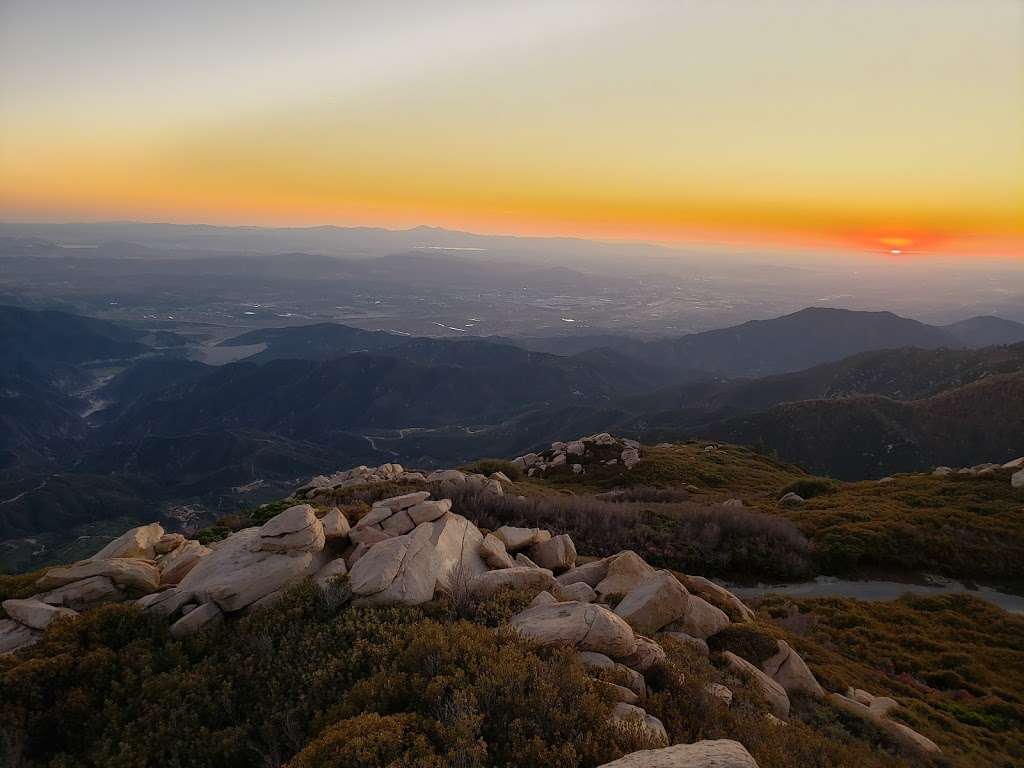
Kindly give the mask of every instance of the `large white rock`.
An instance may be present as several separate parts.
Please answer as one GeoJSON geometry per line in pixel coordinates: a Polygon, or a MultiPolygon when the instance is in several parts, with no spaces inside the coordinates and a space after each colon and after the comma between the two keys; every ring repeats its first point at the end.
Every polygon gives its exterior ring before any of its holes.
{"type": "Polygon", "coordinates": [[[153,546],[154,553],[156,556],[168,554],[186,541],[185,537],[179,533],[165,533],[153,546]]]}
{"type": "Polygon", "coordinates": [[[334,507],[321,519],[321,523],[326,541],[331,542],[338,542],[347,539],[351,527],[347,519],[340,509],[334,507]]]}
{"type": "Polygon", "coordinates": [[[598,768],[758,768],[756,761],[742,745],[736,741],[723,739],[702,741],[690,744],[678,744],[661,749],[637,751],[598,768]]]}
{"type": "Polygon", "coordinates": [[[42,632],[31,629],[16,621],[9,619],[0,619],[0,656],[9,654],[38,642],[42,632]]]}
{"type": "Polygon", "coordinates": [[[190,570],[203,558],[211,554],[212,550],[196,541],[188,540],[161,558],[158,562],[158,567],[160,571],[162,585],[173,585],[179,583],[190,570]]]}
{"type": "Polygon", "coordinates": [[[546,569],[525,567],[513,567],[480,573],[469,582],[469,590],[472,595],[479,597],[489,597],[495,594],[503,588],[532,591],[548,591],[553,590],[556,583],[550,570],[546,569]]]}
{"type": "Polygon", "coordinates": [[[655,569],[645,562],[641,557],[631,550],[626,550],[615,555],[608,559],[605,575],[594,588],[600,598],[606,599],[611,595],[625,595],[638,584],[655,572],[655,569]]]}
{"type": "Polygon", "coordinates": [[[32,629],[43,631],[53,621],[59,618],[68,618],[78,616],[77,612],[68,608],[51,605],[35,599],[10,599],[3,601],[2,606],[9,617],[32,629]]]}
{"type": "Polygon", "coordinates": [[[508,526],[500,526],[493,534],[505,544],[506,550],[513,553],[551,539],[552,537],[549,531],[537,528],[527,528],[508,526]]]}
{"type": "Polygon", "coordinates": [[[665,569],[651,574],[631,589],[615,608],[615,613],[629,623],[638,633],[651,634],[686,616],[690,596],[685,588],[673,574],[665,569]]]}
{"type": "Polygon", "coordinates": [[[555,572],[561,572],[573,568],[575,564],[577,553],[571,538],[567,535],[562,534],[536,544],[531,547],[527,553],[531,560],[543,568],[547,568],[555,572]]]}
{"type": "Polygon", "coordinates": [[[159,587],[160,573],[155,563],[149,559],[115,558],[102,560],[85,560],[69,565],[50,569],[36,582],[36,586],[43,590],[49,590],[96,576],[106,576],[116,585],[123,588],[131,588],[146,593],[154,591],[159,587]]]}
{"type": "Polygon", "coordinates": [[[1011,477],[1011,486],[1014,488],[1019,488],[1024,487],[1024,469],[1021,469],[1013,474],[1011,477]]]}
{"type": "Polygon", "coordinates": [[[728,666],[735,672],[748,675],[765,697],[773,714],[783,720],[788,718],[790,703],[788,695],[783,687],[753,664],[731,652],[727,651],[722,654],[728,666]]]}
{"type": "Polygon", "coordinates": [[[355,598],[353,604],[357,606],[379,605],[419,605],[428,601],[433,597],[437,581],[439,566],[439,556],[433,540],[433,524],[425,523],[410,533],[376,545],[354,565],[350,575],[350,582],[355,598]]]}
{"type": "Polygon", "coordinates": [[[296,583],[318,571],[325,559],[321,552],[303,551],[284,553],[270,552],[259,548],[263,541],[260,528],[249,528],[238,532],[227,538],[210,554],[200,559],[199,563],[179,582],[179,589],[193,592],[200,602],[216,602],[222,610],[229,613],[240,610],[273,592],[296,583]]]}
{"type": "Polygon", "coordinates": [[[583,582],[577,582],[567,585],[560,585],[556,581],[553,592],[560,601],[574,601],[586,603],[590,603],[596,601],[596,593],[590,586],[583,582]]]}
{"type": "Polygon", "coordinates": [[[409,533],[416,527],[416,523],[412,519],[407,510],[400,510],[381,522],[381,527],[385,532],[400,536],[409,533]]]}
{"type": "Polygon", "coordinates": [[[670,631],[679,631],[693,637],[705,640],[723,629],[731,623],[727,615],[721,610],[697,595],[690,595],[685,614],[681,620],[666,628],[670,631]]]}
{"type": "Polygon", "coordinates": [[[584,583],[594,589],[607,575],[610,564],[615,556],[608,558],[604,558],[580,565],[558,576],[558,582],[563,585],[568,585],[574,583],[584,583]]]}
{"type": "Polygon", "coordinates": [[[451,510],[452,503],[450,499],[441,499],[437,500],[428,500],[420,502],[406,510],[409,516],[416,525],[426,522],[430,522],[438,519],[451,510]]]}
{"type": "Polygon", "coordinates": [[[482,540],[479,551],[481,556],[490,568],[499,569],[503,569],[515,567],[515,561],[509,554],[502,540],[493,534],[487,534],[482,540]]]}
{"type": "Polygon", "coordinates": [[[685,575],[680,578],[684,585],[690,593],[695,594],[709,602],[724,605],[732,611],[739,621],[753,621],[755,616],[752,610],[730,591],[712,581],[700,576],[685,575]]]}
{"type": "Polygon", "coordinates": [[[667,745],[669,741],[667,733],[661,721],[641,708],[624,702],[620,702],[614,705],[610,717],[610,721],[620,726],[628,726],[640,728],[652,742],[667,745]]]}
{"type": "Polygon", "coordinates": [[[789,694],[800,693],[808,695],[818,699],[823,699],[826,694],[800,655],[783,640],[778,640],[779,652],[763,662],[761,669],[783,687],[789,694]]]}
{"type": "Polygon", "coordinates": [[[449,512],[434,522],[429,524],[432,528],[431,539],[438,556],[436,589],[449,594],[460,589],[466,589],[475,577],[488,571],[488,567],[479,554],[479,549],[483,536],[479,529],[463,516],[449,512]]]}
{"type": "Polygon", "coordinates": [[[629,656],[620,659],[621,663],[643,674],[660,662],[666,659],[667,655],[662,646],[650,638],[640,635],[636,635],[637,645],[636,651],[629,656]]]}
{"type": "Polygon", "coordinates": [[[526,638],[543,646],[564,645],[605,654],[611,657],[625,657],[635,652],[637,643],[633,631],[627,623],[603,606],[574,602],[563,602],[554,604],[529,608],[514,616],[508,624],[526,638]]]}
{"type": "Polygon", "coordinates": [[[107,576],[96,576],[83,579],[34,596],[38,600],[53,605],[62,606],[78,610],[88,606],[104,602],[120,601],[124,597],[123,593],[107,576]]]}
{"type": "Polygon", "coordinates": [[[304,504],[291,507],[272,518],[259,529],[260,538],[257,548],[269,552],[291,553],[304,552],[319,552],[324,548],[325,538],[323,527],[312,506],[304,504]]]}
{"type": "Polygon", "coordinates": [[[171,625],[169,632],[173,638],[179,638],[193,634],[203,628],[222,623],[224,619],[224,614],[215,602],[207,602],[190,611],[171,625]]]}
{"type": "Polygon", "coordinates": [[[91,559],[96,560],[115,558],[138,558],[153,559],[156,553],[154,548],[164,534],[164,529],[157,522],[131,529],[112,541],[95,554],[91,559]]]}

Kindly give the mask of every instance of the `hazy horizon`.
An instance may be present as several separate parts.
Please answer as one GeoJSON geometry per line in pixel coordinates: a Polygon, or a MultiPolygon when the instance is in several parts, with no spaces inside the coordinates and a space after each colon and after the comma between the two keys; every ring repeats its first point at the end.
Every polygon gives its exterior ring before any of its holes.
{"type": "Polygon", "coordinates": [[[738,2],[729,4],[560,0],[509,7],[500,3],[310,3],[288,8],[270,3],[178,3],[173,9],[108,0],[89,4],[9,1],[0,10],[0,215],[6,220],[135,220],[263,226],[360,225],[398,229],[426,225],[473,232],[745,248],[1021,258],[1024,233],[1024,6],[1011,0],[972,2],[738,2]]]}

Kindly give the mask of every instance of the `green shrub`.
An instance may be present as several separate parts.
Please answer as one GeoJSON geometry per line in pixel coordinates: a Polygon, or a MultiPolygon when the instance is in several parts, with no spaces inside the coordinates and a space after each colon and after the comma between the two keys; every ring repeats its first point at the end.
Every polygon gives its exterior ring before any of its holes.
{"type": "Polygon", "coordinates": [[[443,760],[433,744],[434,729],[426,718],[408,714],[382,716],[370,713],[336,723],[325,730],[288,764],[288,768],[442,768],[450,764],[443,760]]]}
{"type": "Polygon", "coordinates": [[[718,653],[730,651],[758,666],[778,652],[778,644],[775,637],[753,624],[731,624],[706,640],[711,651],[718,653]]]}

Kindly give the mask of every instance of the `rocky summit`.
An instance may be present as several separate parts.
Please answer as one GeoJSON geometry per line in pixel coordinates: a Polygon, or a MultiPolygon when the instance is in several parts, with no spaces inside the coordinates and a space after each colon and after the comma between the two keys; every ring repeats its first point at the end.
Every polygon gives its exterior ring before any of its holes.
{"type": "MultiPolygon", "coordinates": [[[[898,476],[847,488],[833,481],[807,477],[769,459],[719,443],[648,446],[600,432],[506,461],[488,460],[457,468],[419,470],[392,463],[335,470],[298,485],[288,499],[234,515],[189,535],[153,522],[123,531],[87,558],[16,577],[1,577],[0,662],[6,714],[18,750],[71,765],[117,765],[125,727],[115,721],[179,723],[131,765],[248,765],[254,749],[262,763],[292,766],[587,766],[789,768],[806,765],[969,766],[986,748],[934,728],[933,719],[963,706],[963,693],[937,702],[920,685],[940,686],[947,677],[897,671],[890,651],[911,625],[998,609],[977,603],[891,603],[867,610],[849,601],[745,600],[719,579],[723,568],[804,569],[811,554],[806,540],[779,519],[818,515],[852,493],[862,504],[910,493],[988,492],[1013,498],[1024,460],[898,476]],[[130,711],[93,724],[79,736],[37,741],[46,720],[38,705],[52,696],[67,713],[80,705],[78,692],[95,690],[98,717],[120,673],[147,679],[130,711]],[[46,665],[69,665],[67,683],[44,676],[46,665]],[[189,706],[199,695],[215,708],[189,706]],[[850,643],[863,631],[873,644],[850,643]]],[[[1019,622],[991,613],[988,623],[1015,634],[1019,622]]],[[[976,691],[995,702],[1001,694],[995,682],[976,691]]],[[[930,629],[914,642],[932,642],[949,630],[930,629]]],[[[935,664],[957,654],[943,645],[935,664]]]]}

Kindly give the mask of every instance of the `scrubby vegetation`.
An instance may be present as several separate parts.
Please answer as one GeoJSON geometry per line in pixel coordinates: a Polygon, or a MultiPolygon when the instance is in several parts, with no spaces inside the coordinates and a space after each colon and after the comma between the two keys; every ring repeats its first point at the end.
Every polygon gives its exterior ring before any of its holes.
{"type": "Polygon", "coordinates": [[[762,604],[762,616],[771,616],[776,626],[809,664],[826,690],[845,690],[848,685],[863,688],[876,695],[890,695],[905,705],[894,716],[938,742],[952,765],[973,768],[1009,768],[1024,764],[1024,616],[1007,613],[984,601],[964,596],[907,597],[891,602],[865,602],[843,599],[791,600],[772,598],[762,604]]]}
{"type": "Polygon", "coordinates": [[[868,482],[841,484],[833,493],[821,494],[796,507],[781,507],[762,502],[760,508],[795,522],[813,543],[822,572],[834,574],[850,573],[873,568],[933,572],[960,578],[999,580],[1021,579],[1024,560],[1024,490],[1011,488],[1008,470],[988,476],[954,475],[935,477],[928,475],[902,475],[884,483],[868,482]]]}
{"type": "MultiPolygon", "coordinates": [[[[332,768],[535,766],[593,766],[649,744],[636,743],[636,733],[608,724],[609,696],[565,650],[541,651],[496,628],[528,598],[515,592],[472,607],[472,621],[462,619],[444,600],[420,608],[354,609],[346,605],[344,582],[325,593],[308,584],[292,589],[278,604],[223,627],[180,640],[170,639],[165,622],[125,605],[102,606],[72,622],[55,622],[39,644],[0,661],[0,740],[6,767],[103,768],[278,766],[332,768]]],[[[910,767],[879,734],[847,726],[819,704],[802,702],[786,728],[767,722],[759,693],[683,646],[668,641],[669,659],[648,674],[651,690],[645,706],[663,721],[674,741],[732,737],[748,746],[762,768],[803,768],[807,766],[910,767]],[[704,689],[709,682],[727,682],[736,696],[728,709],[704,689]]]]}
{"type": "Polygon", "coordinates": [[[580,551],[599,556],[609,555],[625,549],[633,549],[654,564],[685,572],[697,572],[707,575],[749,575],[793,579],[802,578],[814,572],[807,540],[792,523],[755,511],[689,502],[669,503],[622,502],[577,495],[534,495],[523,498],[507,495],[501,497],[472,491],[451,493],[455,508],[481,526],[492,529],[505,525],[537,527],[570,532],[580,551]]]}

